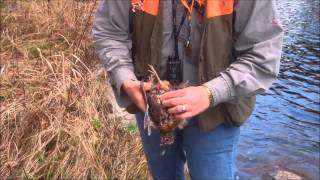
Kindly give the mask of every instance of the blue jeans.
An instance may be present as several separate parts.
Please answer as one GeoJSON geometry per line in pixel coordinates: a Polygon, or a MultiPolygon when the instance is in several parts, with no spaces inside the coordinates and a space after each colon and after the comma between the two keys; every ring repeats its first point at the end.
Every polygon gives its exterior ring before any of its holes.
{"type": "Polygon", "coordinates": [[[225,180],[234,179],[236,152],[239,134],[239,128],[229,128],[222,125],[208,132],[204,133],[200,132],[197,123],[197,119],[190,120],[187,126],[182,130],[177,129],[175,133],[175,143],[168,146],[160,146],[160,142],[159,131],[152,129],[152,133],[149,137],[143,126],[143,120],[144,114],[140,113],[136,114],[137,122],[139,129],[145,154],[152,177],[156,180],[185,180],[184,171],[184,165],[187,160],[187,163],[192,180],[225,180]]]}

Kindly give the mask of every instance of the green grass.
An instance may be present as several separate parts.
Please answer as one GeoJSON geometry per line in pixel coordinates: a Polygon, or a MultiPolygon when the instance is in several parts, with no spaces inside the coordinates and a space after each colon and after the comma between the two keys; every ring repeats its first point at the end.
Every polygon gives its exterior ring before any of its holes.
{"type": "Polygon", "coordinates": [[[54,179],[53,178],[54,173],[50,168],[49,171],[48,171],[45,179],[48,180],[54,179]]]}
{"type": "Polygon", "coordinates": [[[44,41],[40,41],[42,42],[39,42],[32,44],[30,48],[29,47],[29,52],[33,58],[36,58],[40,56],[40,52],[38,50],[39,48],[41,52],[42,50],[47,49],[49,48],[49,46],[48,42],[44,41]]]}
{"type": "Polygon", "coordinates": [[[93,117],[90,122],[91,125],[94,130],[97,131],[102,127],[101,122],[98,118],[94,117],[93,117]]]}
{"type": "Polygon", "coordinates": [[[45,159],[44,154],[42,151],[39,151],[35,156],[35,157],[39,163],[42,163],[44,160],[45,159]]]}
{"type": "Polygon", "coordinates": [[[138,128],[136,124],[137,123],[129,123],[126,128],[126,129],[130,134],[134,134],[138,133],[138,128]]]}

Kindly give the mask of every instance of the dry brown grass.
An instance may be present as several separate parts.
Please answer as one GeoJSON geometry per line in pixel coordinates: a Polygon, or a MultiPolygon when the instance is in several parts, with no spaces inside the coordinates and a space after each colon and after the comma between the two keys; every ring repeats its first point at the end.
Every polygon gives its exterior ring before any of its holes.
{"type": "Polygon", "coordinates": [[[97,58],[92,47],[90,37],[92,18],[97,3],[93,0],[53,0],[49,1],[39,0],[18,1],[9,0],[1,2],[1,49],[0,54],[1,58],[0,75],[1,84],[0,93],[1,112],[0,127],[0,178],[49,179],[65,178],[70,179],[144,179],[148,176],[147,167],[137,134],[132,134],[121,122],[121,118],[115,115],[112,102],[108,93],[105,73],[99,69],[97,58]]]}

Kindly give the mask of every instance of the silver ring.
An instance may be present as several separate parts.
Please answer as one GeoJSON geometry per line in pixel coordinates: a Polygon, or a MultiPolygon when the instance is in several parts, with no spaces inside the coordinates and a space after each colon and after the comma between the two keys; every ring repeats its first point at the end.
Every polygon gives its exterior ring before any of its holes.
{"type": "Polygon", "coordinates": [[[182,112],[186,112],[186,105],[182,105],[182,112]]]}

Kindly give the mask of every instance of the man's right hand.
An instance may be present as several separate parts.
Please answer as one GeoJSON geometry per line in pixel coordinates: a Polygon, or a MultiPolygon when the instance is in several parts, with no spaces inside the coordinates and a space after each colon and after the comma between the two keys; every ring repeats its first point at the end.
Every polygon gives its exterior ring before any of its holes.
{"type": "MultiPolygon", "coordinates": [[[[140,81],[130,80],[125,80],[122,85],[122,90],[126,93],[133,102],[141,111],[145,112],[146,110],[146,103],[145,103],[143,95],[141,91],[140,85],[140,81]]],[[[149,82],[145,82],[144,85],[144,89],[145,91],[149,91],[151,88],[151,83],[149,82]]]]}

